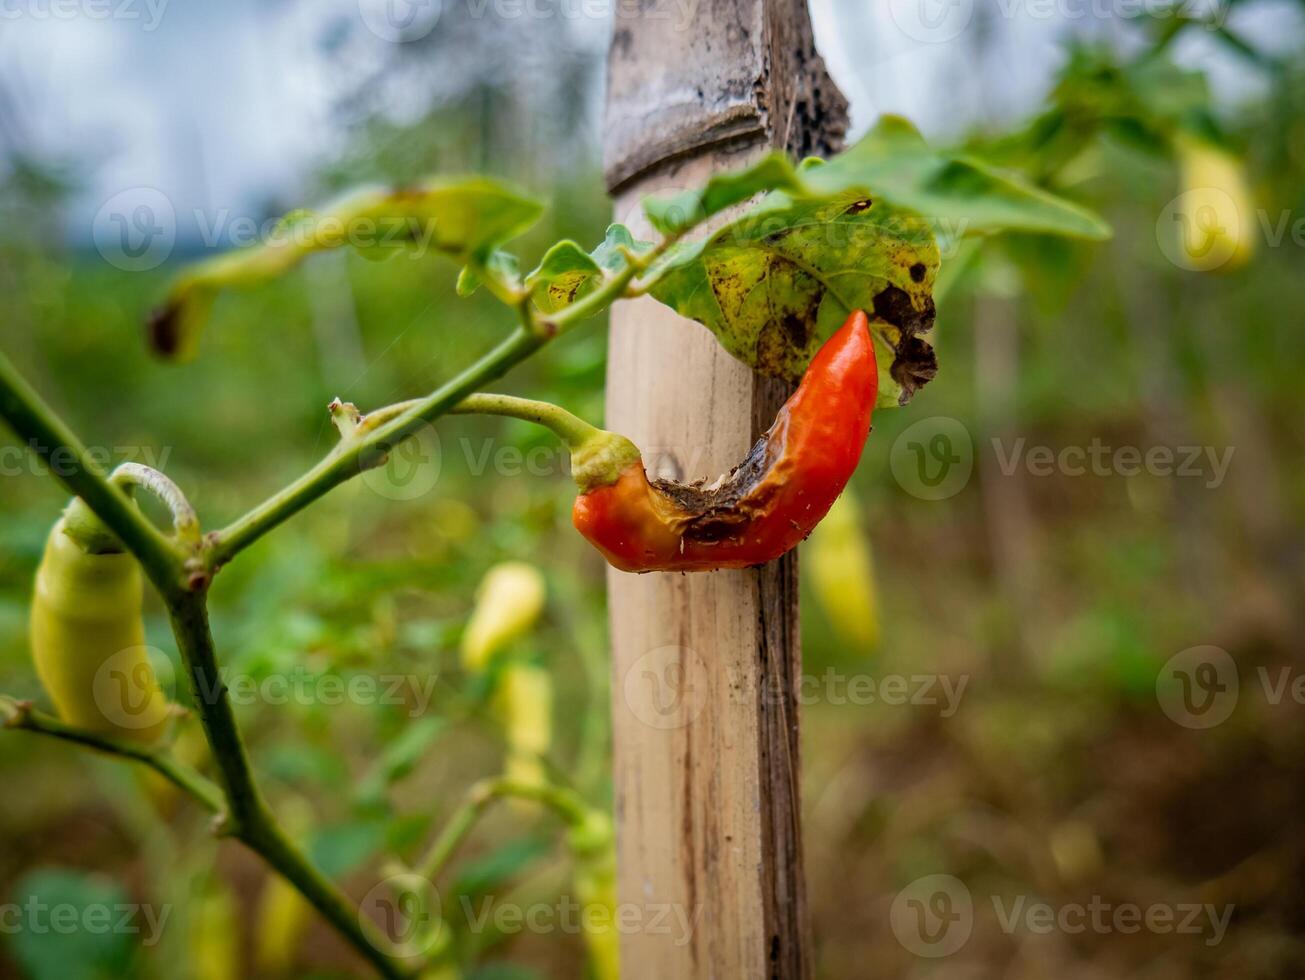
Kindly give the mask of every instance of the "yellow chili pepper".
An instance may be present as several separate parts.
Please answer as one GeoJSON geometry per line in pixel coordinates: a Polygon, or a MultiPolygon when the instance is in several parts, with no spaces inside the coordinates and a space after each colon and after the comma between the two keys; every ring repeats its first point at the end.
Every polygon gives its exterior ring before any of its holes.
{"type": "Polygon", "coordinates": [[[1177,259],[1186,267],[1200,271],[1233,270],[1246,264],[1255,251],[1256,212],[1242,162],[1229,152],[1208,142],[1181,135],[1176,142],[1183,192],[1175,203],[1174,221],[1178,244],[1177,259]]]}
{"type": "Polygon", "coordinates": [[[619,980],[619,935],[616,918],[616,863],[612,820],[603,811],[591,810],[583,822],[572,830],[569,839],[574,861],[573,882],[576,900],[581,908],[582,934],[588,951],[594,980],[619,980]]]}
{"type": "Polygon", "coordinates": [[[511,779],[533,784],[541,784],[548,781],[540,758],[548,752],[552,737],[552,708],[553,696],[551,676],[545,669],[528,663],[515,662],[505,665],[499,677],[494,703],[496,715],[502,726],[508,749],[504,773],[511,779]]]}
{"type": "Polygon", "coordinates": [[[259,899],[254,956],[259,976],[279,977],[288,975],[312,914],[312,907],[297,889],[278,874],[269,872],[259,899]]]}
{"type": "Polygon", "coordinates": [[[880,631],[879,611],[871,548],[860,522],[856,500],[847,489],[812,535],[803,554],[804,568],[813,584],[815,597],[827,616],[833,629],[844,641],[861,649],[872,649],[878,642],[880,631]]]}
{"type": "Polygon", "coordinates": [[[31,613],[31,650],[38,675],[63,721],[94,731],[147,742],[156,739],[164,730],[168,716],[168,701],[160,688],[144,644],[142,575],[136,559],[122,552],[88,553],[65,532],[62,517],[51,531],[37,575],[31,613]]]}
{"type": "MultiPolygon", "coordinates": [[[[258,976],[270,978],[288,976],[313,915],[313,908],[304,896],[280,874],[269,871],[260,894],[254,933],[254,960],[258,976]]],[[[304,798],[292,796],[278,803],[278,809],[282,825],[292,837],[303,839],[310,832],[313,822],[311,807],[304,798]]]]}
{"type": "Polygon", "coordinates": [[[203,892],[194,903],[189,932],[190,952],[194,980],[238,980],[242,973],[240,968],[239,923],[235,901],[228,887],[215,879],[206,886],[203,892]]]}
{"type": "Polygon", "coordinates": [[[523,562],[505,562],[492,567],[483,578],[477,592],[477,602],[462,638],[461,657],[464,668],[471,672],[483,672],[495,654],[532,627],[543,610],[545,599],[545,581],[537,568],[523,562]]]}

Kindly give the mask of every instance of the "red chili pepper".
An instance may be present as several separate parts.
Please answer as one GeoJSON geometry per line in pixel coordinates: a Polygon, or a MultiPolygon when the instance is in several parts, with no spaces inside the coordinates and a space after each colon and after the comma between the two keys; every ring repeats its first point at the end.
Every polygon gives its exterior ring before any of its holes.
{"type": "Polygon", "coordinates": [[[854,472],[867,437],[878,384],[876,358],[865,312],[854,311],[811,361],[797,390],[780,410],[774,423],[739,466],[713,487],[649,480],[636,448],[624,438],[607,432],[576,452],[575,474],[583,492],[574,503],[573,524],[616,568],[627,571],[682,571],[748,567],[776,559],[800,543],[826,514],[854,472]]]}

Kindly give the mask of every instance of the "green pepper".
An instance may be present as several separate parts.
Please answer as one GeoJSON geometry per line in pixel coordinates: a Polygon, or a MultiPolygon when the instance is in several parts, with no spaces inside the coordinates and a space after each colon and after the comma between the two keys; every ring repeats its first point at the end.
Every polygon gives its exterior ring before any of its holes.
{"type": "Polygon", "coordinates": [[[31,646],[36,672],[62,720],[91,731],[148,742],[162,734],[169,716],[168,701],[159,685],[144,642],[142,572],[134,557],[121,551],[88,552],[68,534],[62,517],[51,530],[37,574],[31,613],[31,646]]]}

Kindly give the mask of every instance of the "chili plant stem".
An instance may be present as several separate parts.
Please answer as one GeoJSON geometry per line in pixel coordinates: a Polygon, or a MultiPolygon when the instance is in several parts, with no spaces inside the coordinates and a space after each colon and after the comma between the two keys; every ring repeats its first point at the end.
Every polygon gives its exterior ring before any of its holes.
{"type": "Polygon", "coordinates": [[[414,870],[420,876],[430,882],[434,881],[477,822],[494,802],[503,798],[514,797],[538,802],[549,808],[570,827],[583,822],[588,810],[583,800],[572,791],[555,785],[529,783],[503,778],[492,778],[475,783],[414,870]]]}
{"type": "Polygon", "coordinates": [[[368,940],[359,911],[333,883],[312,866],[281,829],[262,798],[219,671],[203,594],[189,593],[168,606],[174,632],[189,676],[193,695],[229,806],[225,824],[218,829],[239,839],[289,881],[386,978],[408,977],[408,972],[368,940]]]}
{"type": "Polygon", "coordinates": [[[430,422],[446,413],[463,398],[482,385],[498,378],[539,348],[546,340],[539,335],[522,327],[475,363],[426,397],[413,402],[409,410],[355,441],[344,442],[306,473],[214,536],[208,549],[208,563],[211,568],[219,567],[268,532],[341,483],[383,462],[386,453],[430,422]]]}
{"type": "MultiPolygon", "coordinates": [[[[343,893],[307,861],[279,827],[259,793],[218,666],[206,608],[206,589],[189,590],[183,582],[183,555],[131,504],[124,491],[106,478],[79,440],[0,354],[0,414],[37,453],[51,461],[51,472],[113,532],[138,561],[163,598],[190,682],[197,711],[219,772],[224,805],[205,790],[204,802],[221,815],[219,830],[238,838],[284,877],[388,980],[406,980],[410,972],[371,942],[364,929],[363,917],[343,893]]],[[[89,735],[38,715],[36,723],[43,732],[145,762],[191,791],[199,788],[174,763],[162,762],[148,750],[89,735]]],[[[32,712],[17,708],[6,711],[9,716],[32,719],[32,712]]]]}
{"type": "Polygon", "coordinates": [[[678,236],[668,236],[636,262],[631,261],[593,292],[546,318],[531,310],[528,299],[516,304],[522,321],[517,330],[495,348],[432,393],[405,405],[407,410],[359,439],[342,443],[312,469],[212,537],[206,555],[208,568],[215,570],[271,530],[338,485],[369,468],[381,464],[387,452],[431,422],[453,410],[458,403],[484,385],[498,379],[553,338],[626,295],[630,285],[678,240],[678,236]]]}
{"type": "Polygon", "coordinates": [[[385,953],[373,943],[363,925],[363,915],[345,894],[314,867],[274,820],[269,816],[252,824],[242,833],[241,840],[291,883],[337,931],[361,953],[386,980],[410,980],[412,971],[385,953]]]}
{"type": "Polygon", "coordinates": [[[593,436],[601,434],[601,430],[556,405],[546,402],[496,393],[477,393],[467,397],[452,408],[449,414],[481,414],[514,418],[534,423],[548,428],[570,448],[575,449],[593,436]]]}
{"type": "Polygon", "coordinates": [[[34,709],[29,702],[22,702],[6,696],[0,696],[0,716],[5,716],[5,727],[50,736],[109,754],[136,761],[150,768],[190,795],[209,811],[219,815],[226,808],[220,787],[160,749],[69,725],[53,716],[34,709]]]}
{"type": "Polygon", "coordinates": [[[184,559],[179,549],[139,511],[122,488],[109,480],[79,439],[18,373],[8,358],[0,351],[0,415],[37,455],[45,459],[53,475],[85,503],[118,537],[127,549],[135,555],[148,575],[164,594],[174,594],[181,590],[181,570],[184,559]]]}

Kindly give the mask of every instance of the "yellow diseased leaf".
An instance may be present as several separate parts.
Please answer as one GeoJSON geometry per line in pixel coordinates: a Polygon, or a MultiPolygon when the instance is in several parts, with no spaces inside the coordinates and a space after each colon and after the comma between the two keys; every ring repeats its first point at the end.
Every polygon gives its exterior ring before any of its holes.
{"type": "Polygon", "coordinates": [[[870,543],[860,524],[858,502],[848,489],[835,503],[826,517],[816,528],[806,546],[803,556],[804,570],[812,582],[815,596],[838,636],[844,641],[860,649],[871,649],[877,645],[880,632],[879,608],[870,543]]]}
{"type": "Polygon", "coordinates": [[[495,654],[526,632],[534,625],[543,609],[545,601],[545,581],[537,568],[524,562],[506,562],[490,568],[477,589],[477,602],[462,638],[461,657],[463,667],[470,672],[483,672],[495,654]]]}

